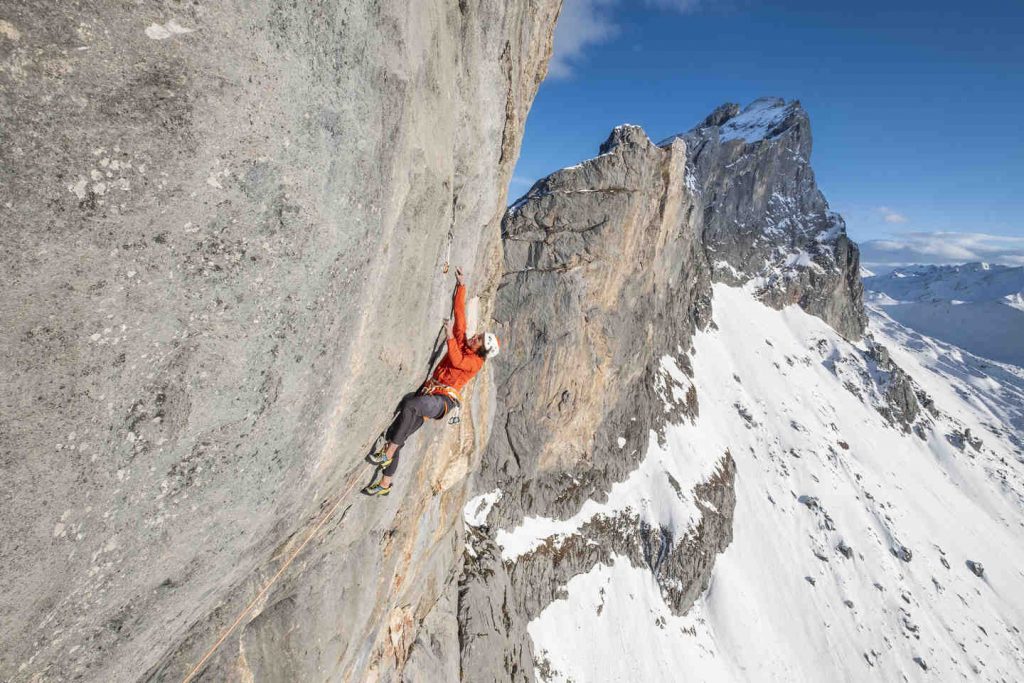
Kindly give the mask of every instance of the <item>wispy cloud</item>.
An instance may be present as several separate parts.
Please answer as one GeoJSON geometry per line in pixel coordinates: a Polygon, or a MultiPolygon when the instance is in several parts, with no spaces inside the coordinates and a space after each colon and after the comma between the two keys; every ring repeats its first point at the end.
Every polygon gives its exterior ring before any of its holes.
{"type": "Polygon", "coordinates": [[[885,222],[893,224],[902,224],[907,222],[908,220],[906,216],[886,206],[882,206],[877,209],[885,222]]]}
{"type": "Polygon", "coordinates": [[[573,73],[573,64],[578,61],[587,47],[607,41],[617,34],[618,28],[614,21],[611,10],[617,0],[565,0],[556,26],[554,40],[554,52],[549,64],[549,78],[567,78],[573,73]]]}
{"type": "Polygon", "coordinates": [[[991,235],[983,233],[951,232],[913,232],[885,239],[870,240],[861,244],[862,261],[867,267],[887,265],[894,266],[912,264],[951,264],[981,261],[1016,266],[1024,266],[1024,237],[991,235]]]}
{"type": "MultiPolygon", "coordinates": [[[[614,15],[616,7],[634,4],[626,0],[565,0],[555,31],[554,52],[549,64],[549,78],[569,78],[588,49],[612,39],[620,32],[614,15]]],[[[702,0],[643,0],[643,6],[654,9],[681,12],[693,11],[702,0]]]]}

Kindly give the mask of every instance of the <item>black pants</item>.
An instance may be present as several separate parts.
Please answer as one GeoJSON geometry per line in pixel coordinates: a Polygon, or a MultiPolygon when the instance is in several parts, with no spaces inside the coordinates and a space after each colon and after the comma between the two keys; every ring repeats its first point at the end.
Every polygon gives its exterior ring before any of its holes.
{"type": "Polygon", "coordinates": [[[416,395],[403,400],[399,408],[399,414],[387,431],[386,437],[388,441],[398,446],[391,464],[382,473],[387,476],[392,476],[397,469],[400,450],[410,436],[424,424],[424,418],[439,419],[444,416],[447,411],[456,405],[456,401],[449,397],[441,395],[416,395]]]}

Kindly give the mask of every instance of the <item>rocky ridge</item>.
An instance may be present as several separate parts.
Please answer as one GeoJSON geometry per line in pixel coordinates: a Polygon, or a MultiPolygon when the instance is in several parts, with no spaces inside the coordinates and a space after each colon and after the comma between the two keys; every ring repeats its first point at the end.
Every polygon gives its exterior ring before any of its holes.
{"type": "MultiPolygon", "coordinates": [[[[696,675],[735,681],[762,665],[780,681],[849,675],[856,665],[915,680],[929,667],[999,680],[1021,664],[1010,627],[1020,610],[995,593],[948,591],[946,582],[962,591],[984,575],[973,553],[958,575],[945,555],[979,550],[971,532],[942,520],[931,490],[943,490],[963,520],[977,512],[977,501],[958,487],[987,492],[979,520],[997,539],[1011,533],[1019,512],[1020,470],[1009,457],[1020,444],[1012,432],[1020,380],[1006,369],[1006,393],[984,399],[971,381],[978,369],[959,368],[951,385],[913,357],[936,358],[922,341],[894,351],[914,369],[913,377],[866,328],[857,249],[813,182],[808,116],[798,104],[762,98],[745,108],[726,104],[689,132],[654,145],[637,126],[616,127],[595,158],[545,177],[510,208],[503,222],[505,262],[494,313],[509,352],[496,372],[495,426],[464,512],[467,542],[461,576],[446,598],[458,604],[462,679],[478,681],[570,680],[633,675],[669,681],[683,664],[696,675]],[[978,656],[993,646],[998,655],[988,670],[978,656]],[[798,651],[811,639],[804,656],[789,660],[778,652],[798,651]],[[999,637],[978,630],[983,622],[998,624],[999,637]],[[838,655],[827,642],[842,631],[838,655]],[[748,611],[768,616],[744,622],[748,611]]],[[[1004,563],[1004,591],[1014,579],[1011,560],[1004,563]]],[[[1005,541],[992,540],[981,554],[992,556],[1005,541]]],[[[887,343],[905,333],[883,330],[887,343]]]]}

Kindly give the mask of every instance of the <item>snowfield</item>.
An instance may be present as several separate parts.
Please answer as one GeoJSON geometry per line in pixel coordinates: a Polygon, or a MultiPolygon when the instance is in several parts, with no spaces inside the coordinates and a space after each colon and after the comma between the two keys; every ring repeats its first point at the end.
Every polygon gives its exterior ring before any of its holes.
{"type": "Polygon", "coordinates": [[[928,265],[899,268],[887,274],[863,278],[865,288],[870,291],[867,301],[876,308],[884,308],[885,314],[905,326],[987,358],[1024,367],[1024,268],[981,263],[970,263],[961,265],[928,265]]]}
{"type": "MultiPolygon", "coordinates": [[[[714,327],[695,336],[693,362],[701,415],[694,423],[670,427],[667,450],[654,448],[635,474],[612,491],[611,506],[650,510],[651,521],[678,524],[694,517],[667,487],[654,486],[651,471],[662,468],[690,486],[708,477],[708,470],[727,448],[737,462],[734,541],[716,562],[710,588],[685,616],[671,614],[648,567],[633,567],[624,556],[568,581],[565,598],[552,602],[529,626],[541,681],[777,681],[1024,680],[1024,464],[1024,370],[987,361],[907,329],[876,311],[869,330],[934,403],[907,431],[882,416],[886,376],[868,356],[866,343],[849,344],[825,323],[794,306],[778,312],[758,303],[747,290],[714,286],[714,327]]],[[[532,522],[498,536],[507,558],[529,550],[539,536],[574,533],[577,520],[532,522]]],[[[600,512],[588,503],[580,515],[600,512]]]]}

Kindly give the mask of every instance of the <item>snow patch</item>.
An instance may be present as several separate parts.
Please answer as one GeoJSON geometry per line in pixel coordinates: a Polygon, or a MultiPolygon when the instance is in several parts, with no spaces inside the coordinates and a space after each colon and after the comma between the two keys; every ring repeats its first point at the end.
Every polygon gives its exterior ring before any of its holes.
{"type": "Polygon", "coordinates": [[[513,530],[499,530],[495,540],[502,549],[502,560],[513,561],[548,542],[558,548],[566,538],[578,533],[584,525],[600,516],[611,518],[628,511],[639,515],[640,519],[654,527],[663,527],[670,530],[677,543],[684,538],[688,529],[698,523],[702,514],[694,499],[686,494],[715,475],[725,448],[723,441],[707,438],[690,424],[668,426],[665,431],[665,447],[660,446],[655,432],[649,434],[647,454],[639,466],[623,481],[613,485],[606,502],[586,501],[575,515],[564,520],[541,517],[527,517],[513,530]],[[683,493],[677,493],[673,479],[683,493]]]}
{"type": "Polygon", "coordinates": [[[490,492],[476,496],[469,501],[464,508],[464,521],[467,526],[472,527],[479,527],[486,523],[487,518],[493,507],[502,498],[502,491],[497,488],[490,492]]]}
{"type": "Polygon", "coordinates": [[[743,109],[740,114],[727,121],[720,127],[719,132],[721,142],[740,139],[748,143],[756,142],[771,137],[772,131],[784,121],[787,113],[787,108],[785,102],[778,98],[761,98],[753,102],[743,109]]]}
{"type": "Polygon", "coordinates": [[[727,682],[735,680],[718,652],[699,603],[685,616],[675,616],[662,598],[659,587],[649,571],[633,567],[627,557],[613,555],[611,565],[599,564],[589,572],[573,577],[565,587],[566,598],[553,601],[527,627],[539,664],[534,674],[537,680],[564,682],[573,681],[641,681],[645,682],[691,680],[727,682]],[[681,679],[680,672],[687,672],[688,676],[681,679]]]}

